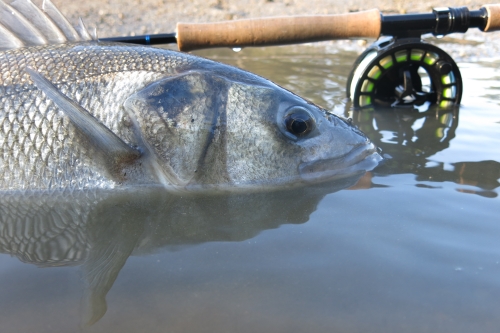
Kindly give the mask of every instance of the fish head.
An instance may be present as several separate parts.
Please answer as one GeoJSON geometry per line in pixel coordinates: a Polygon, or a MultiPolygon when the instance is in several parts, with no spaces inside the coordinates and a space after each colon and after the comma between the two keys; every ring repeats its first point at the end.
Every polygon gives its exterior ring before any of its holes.
{"type": "Polygon", "coordinates": [[[301,157],[296,162],[297,179],[307,182],[311,182],[343,178],[357,174],[362,174],[375,168],[382,159],[377,148],[364,133],[352,124],[352,120],[334,114],[285,90],[276,111],[275,123],[283,137],[283,150],[287,146],[294,146],[298,148],[297,155],[301,157]]]}
{"type": "Polygon", "coordinates": [[[185,188],[207,187],[247,187],[278,186],[346,177],[373,169],[382,158],[368,138],[347,120],[337,116],[262,78],[245,73],[242,77],[231,73],[193,71],[157,81],[130,97],[125,104],[139,137],[138,146],[143,146],[153,171],[163,183],[185,188]]]}

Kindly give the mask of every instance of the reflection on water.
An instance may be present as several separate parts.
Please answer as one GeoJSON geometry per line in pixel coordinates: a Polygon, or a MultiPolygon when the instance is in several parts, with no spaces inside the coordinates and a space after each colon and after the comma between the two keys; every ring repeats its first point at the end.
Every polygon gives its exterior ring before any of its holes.
{"type": "MultiPolygon", "coordinates": [[[[472,193],[487,197],[496,197],[497,193],[493,190],[499,186],[500,168],[500,163],[492,160],[473,162],[466,161],[453,163],[446,165],[442,162],[433,161],[431,157],[448,148],[455,137],[459,121],[459,108],[443,109],[432,107],[423,113],[412,109],[379,109],[375,112],[371,111],[346,110],[345,116],[352,117],[355,124],[370,137],[375,144],[382,149],[386,158],[384,165],[378,168],[374,173],[380,176],[401,173],[410,173],[416,175],[417,181],[430,182],[443,182],[448,181],[477,187],[482,190],[461,189],[465,193],[472,193]]],[[[417,184],[416,186],[434,188],[430,185],[417,184]]]]}
{"type": "Polygon", "coordinates": [[[107,308],[105,298],[126,261],[130,255],[151,253],[165,247],[221,241],[241,241],[254,237],[264,230],[277,228],[282,224],[295,224],[308,222],[310,215],[324,196],[355,184],[361,175],[318,185],[287,190],[240,194],[221,193],[205,194],[172,194],[160,189],[137,189],[110,192],[106,191],[42,194],[4,195],[0,204],[0,252],[12,255],[25,263],[34,264],[39,267],[54,267],[74,265],[81,265],[87,289],[84,296],[84,323],[93,324],[105,314],[107,308]]]}
{"type": "Polygon", "coordinates": [[[498,192],[500,177],[500,110],[497,97],[489,97],[499,84],[485,73],[494,73],[498,65],[487,63],[460,63],[465,86],[462,107],[453,109],[355,111],[344,101],[345,85],[356,52],[331,49],[332,45],[247,49],[237,53],[227,50],[204,51],[199,53],[256,72],[321,105],[350,118],[384,151],[385,163],[365,176],[312,186],[272,192],[237,194],[170,194],[157,189],[53,194],[3,195],[0,199],[0,253],[0,280],[0,308],[2,332],[70,332],[91,323],[86,332],[219,332],[328,332],[332,331],[397,332],[496,332],[499,326],[500,292],[500,234],[498,192]],[[363,191],[338,191],[347,187],[363,191]]]}

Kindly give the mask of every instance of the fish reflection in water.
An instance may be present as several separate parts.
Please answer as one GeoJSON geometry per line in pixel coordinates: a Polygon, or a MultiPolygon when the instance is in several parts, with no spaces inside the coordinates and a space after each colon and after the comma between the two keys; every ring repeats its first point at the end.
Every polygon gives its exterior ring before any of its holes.
{"type": "MultiPolygon", "coordinates": [[[[441,109],[430,107],[427,111],[421,112],[417,110],[405,108],[379,109],[375,111],[353,110],[352,114],[347,109],[344,115],[352,117],[353,123],[369,136],[374,144],[381,148],[386,158],[384,165],[366,174],[364,181],[370,180],[371,175],[381,176],[402,173],[415,174],[417,182],[454,182],[458,184],[472,186],[479,189],[457,188],[459,192],[475,194],[490,198],[497,197],[495,190],[500,186],[500,163],[492,160],[480,161],[464,161],[448,164],[433,161],[432,156],[449,148],[451,142],[455,137],[455,133],[459,123],[459,107],[448,109],[441,109]]],[[[418,183],[417,187],[435,188],[440,186],[418,183]]],[[[380,186],[370,182],[361,187],[380,186]]]]}
{"type": "Polygon", "coordinates": [[[0,204],[0,252],[14,256],[23,262],[36,265],[40,267],[81,266],[84,281],[86,285],[83,302],[83,324],[93,324],[105,314],[107,307],[105,298],[129,256],[147,254],[166,248],[217,241],[242,241],[253,237],[262,231],[276,228],[283,224],[294,224],[305,223],[325,195],[353,185],[361,175],[351,177],[316,185],[285,190],[243,193],[193,193],[173,194],[157,188],[145,188],[132,190],[56,192],[51,194],[42,193],[3,195],[0,204]]]}

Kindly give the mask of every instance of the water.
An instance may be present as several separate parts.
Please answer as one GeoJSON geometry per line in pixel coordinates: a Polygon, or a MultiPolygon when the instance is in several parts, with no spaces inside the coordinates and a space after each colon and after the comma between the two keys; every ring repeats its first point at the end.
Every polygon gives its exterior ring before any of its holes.
{"type": "Polygon", "coordinates": [[[344,100],[346,80],[357,53],[327,44],[257,49],[204,51],[199,53],[256,72],[335,112],[350,116],[389,157],[385,164],[365,176],[353,186],[354,180],[282,192],[205,196],[201,195],[173,196],[158,191],[99,193],[26,198],[2,197],[0,214],[5,221],[0,228],[0,237],[10,243],[2,245],[0,257],[0,320],[3,332],[258,332],[496,332],[500,324],[500,205],[498,196],[500,177],[500,109],[498,60],[459,62],[465,85],[461,108],[447,110],[358,112],[344,100]]]}

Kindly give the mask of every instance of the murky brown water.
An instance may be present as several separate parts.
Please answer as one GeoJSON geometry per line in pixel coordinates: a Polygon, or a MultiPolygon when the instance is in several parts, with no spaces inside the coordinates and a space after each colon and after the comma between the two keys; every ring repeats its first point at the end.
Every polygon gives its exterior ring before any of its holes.
{"type": "Polygon", "coordinates": [[[385,164],[362,178],[351,190],[337,190],[352,185],[353,180],[288,191],[249,194],[172,196],[158,191],[98,193],[52,197],[2,197],[0,203],[2,248],[0,258],[0,321],[3,332],[257,332],[494,332],[500,327],[500,198],[500,132],[499,61],[490,60],[459,63],[464,81],[462,107],[450,110],[361,112],[352,110],[344,101],[346,80],[357,54],[328,45],[250,49],[237,53],[226,50],[205,51],[200,54],[233,64],[266,77],[306,98],[352,118],[389,157],[385,164]],[[81,329],[83,323],[98,320],[95,324],[81,329]]]}

